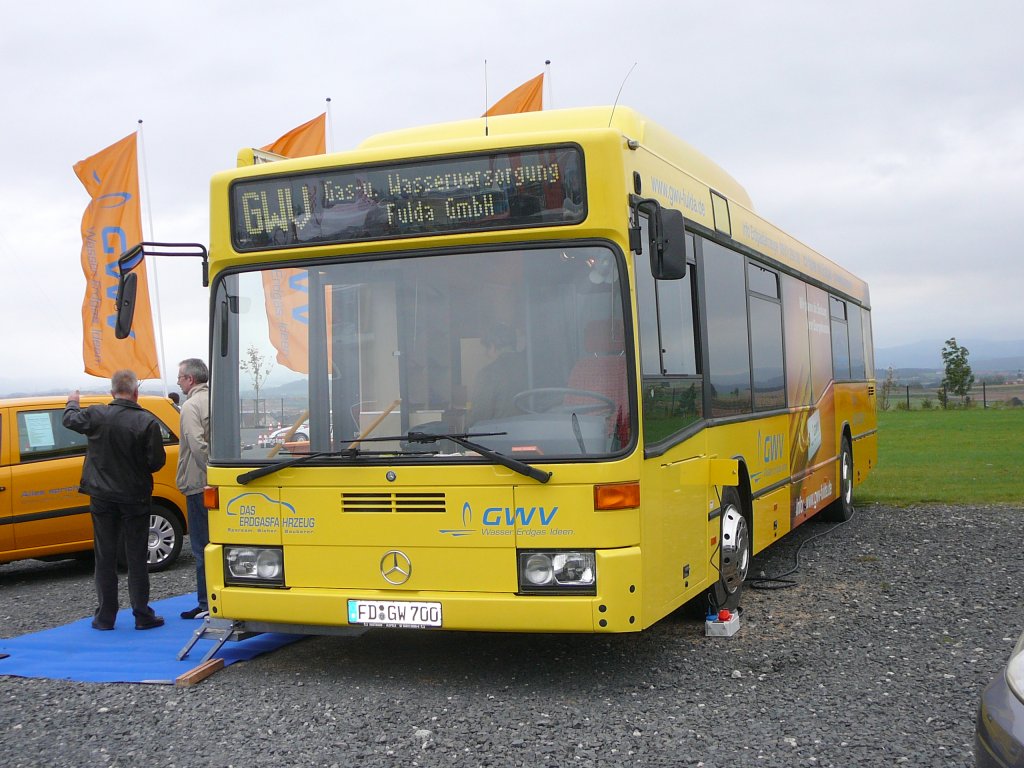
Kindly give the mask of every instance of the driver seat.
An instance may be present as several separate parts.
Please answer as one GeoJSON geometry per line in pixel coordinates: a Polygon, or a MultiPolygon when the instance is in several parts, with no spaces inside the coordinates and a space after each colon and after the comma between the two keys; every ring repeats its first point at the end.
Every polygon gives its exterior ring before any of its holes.
{"type": "MultiPolygon", "coordinates": [[[[615,412],[609,415],[610,430],[618,439],[619,446],[628,444],[629,434],[627,370],[623,327],[620,321],[612,320],[596,320],[588,323],[584,332],[584,356],[577,361],[569,375],[567,386],[572,389],[591,391],[609,398],[615,405],[615,412]]],[[[564,400],[565,405],[594,405],[597,400],[580,395],[567,395],[564,400]]]]}

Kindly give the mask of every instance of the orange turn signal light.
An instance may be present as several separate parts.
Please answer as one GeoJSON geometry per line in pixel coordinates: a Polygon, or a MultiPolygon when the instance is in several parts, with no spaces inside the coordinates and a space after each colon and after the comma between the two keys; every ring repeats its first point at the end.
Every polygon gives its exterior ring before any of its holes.
{"type": "Polygon", "coordinates": [[[205,508],[209,510],[219,508],[219,487],[211,486],[205,486],[203,493],[203,500],[205,508]]]}
{"type": "Polygon", "coordinates": [[[640,507],[640,487],[638,482],[594,485],[594,509],[599,510],[608,510],[632,508],[640,507]]]}

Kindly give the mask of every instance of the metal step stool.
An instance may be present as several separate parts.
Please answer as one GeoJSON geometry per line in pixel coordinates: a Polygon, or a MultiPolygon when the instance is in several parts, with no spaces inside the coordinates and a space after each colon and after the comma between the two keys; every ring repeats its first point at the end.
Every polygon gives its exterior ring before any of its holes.
{"type": "Polygon", "coordinates": [[[203,619],[203,624],[193,634],[188,642],[176,656],[179,661],[187,657],[192,648],[201,639],[216,639],[215,643],[202,658],[201,662],[205,662],[212,658],[228,640],[241,641],[263,633],[245,629],[245,623],[241,621],[213,618],[208,616],[203,619]]]}

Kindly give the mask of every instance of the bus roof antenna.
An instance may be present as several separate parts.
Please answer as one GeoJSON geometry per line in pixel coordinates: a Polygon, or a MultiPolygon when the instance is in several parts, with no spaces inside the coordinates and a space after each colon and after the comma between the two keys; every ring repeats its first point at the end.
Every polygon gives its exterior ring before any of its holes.
{"type": "Polygon", "coordinates": [[[616,109],[621,93],[626,81],[637,65],[637,62],[634,63],[624,78],[617,93],[615,101],[613,105],[609,119],[608,127],[611,127],[615,109],[616,109]]]}

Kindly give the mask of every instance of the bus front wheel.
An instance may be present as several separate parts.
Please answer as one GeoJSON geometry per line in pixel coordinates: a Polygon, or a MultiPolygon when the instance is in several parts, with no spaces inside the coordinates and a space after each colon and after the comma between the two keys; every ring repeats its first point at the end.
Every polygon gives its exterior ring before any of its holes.
{"type": "Polygon", "coordinates": [[[743,586],[748,574],[752,554],[750,529],[744,513],[738,490],[733,487],[724,488],[721,504],[721,523],[719,545],[719,577],[716,583],[707,593],[707,602],[710,609],[716,611],[723,609],[735,610],[739,605],[743,586]]]}

